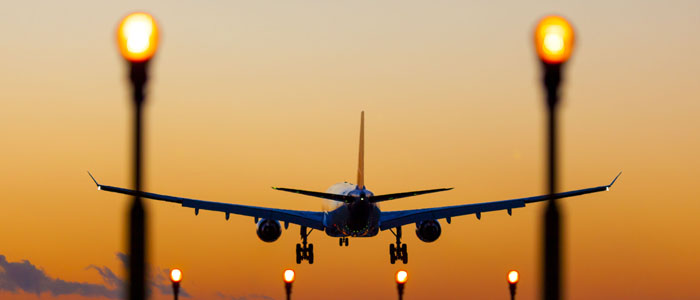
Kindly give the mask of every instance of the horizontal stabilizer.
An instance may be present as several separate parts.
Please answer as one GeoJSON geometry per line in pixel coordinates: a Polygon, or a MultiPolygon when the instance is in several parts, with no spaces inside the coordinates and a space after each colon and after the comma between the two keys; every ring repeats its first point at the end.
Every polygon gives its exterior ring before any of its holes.
{"type": "Polygon", "coordinates": [[[424,194],[446,191],[453,189],[454,188],[439,188],[441,189],[436,189],[417,191],[399,193],[380,195],[374,196],[370,198],[373,203],[403,198],[421,195],[424,194]]]}
{"type": "Polygon", "coordinates": [[[352,197],[344,195],[333,194],[318,192],[293,189],[276,187],[272,187],[273,189],[288,192],[300,194],[315,197],[336,201],[341,202],[345,202],[347,203],[352,202],[352,197]]]}

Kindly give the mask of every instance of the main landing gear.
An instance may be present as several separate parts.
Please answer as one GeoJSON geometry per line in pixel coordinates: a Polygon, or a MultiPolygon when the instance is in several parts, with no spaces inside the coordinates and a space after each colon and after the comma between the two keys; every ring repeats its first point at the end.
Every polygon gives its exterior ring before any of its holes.
{"type": "Polygon", "coordinates": [[[339,238],[339,246],[341,246],[342,248],[343,245],[347,247],[349,243],[349,238],[347,237],[343,237],[339,238]]]}
{"type": "Polygon", "coordinates": [[[407,264],[408,262],[407,245],[401,243],[402,232],[401,227],[396,227],[396,232],[394,232],[392,228],[391,232],[396,236],[396,244],[390,244],[390,260],[391,264],[395,264],[396,260],[402,260],[403,264],[407,264]]]}
{"type": "Polygon", "coordinates": [[[302,244],[296,243],[296,263],[299,264],[304,260],[308,260],[309,264],[313,264],[314,261],[313,244],[307,244],[307,238],[313,230],[313,228],[307,232],[307,226],[301,226],[301,232],[300,230],[302,240],[302,244]]]}

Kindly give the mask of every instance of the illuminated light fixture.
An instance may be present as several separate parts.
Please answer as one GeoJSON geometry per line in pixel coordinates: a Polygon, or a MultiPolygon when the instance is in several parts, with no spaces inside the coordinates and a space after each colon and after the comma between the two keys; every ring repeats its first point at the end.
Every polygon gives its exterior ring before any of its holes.
{"type": "Polygon", "coordinates": [[[406,283],[408,275],[407,271],[403,270],[401,270],[397,272],[396,277],[396,281],[398,284],[402,284],[406,283]]]}
{"type": "Polygon", "coordinates": [[[170,278],[173,283],[179,283],[182,279],[182,272],[180,269],[174,268],[176,269],[172,269],[170,273],[170,278]]]}
{"type": "Polygon", "coordinates": [[[156,51],[158,46],[158,27],[153,17],[149,14],[140,12],[130,14],[123,19],[120,23],[117,30],[117,42],[122,56],[126,59],[132,62],[143,62],[152,58],[156,51]]]}
{"type": "Polygon", "coordinates": [[[564,17],[552,15],[542,18],[536,27],[534,37],[535,46],[538,56],[544,63],[551,64],[560,64],[565,62],[570,58],[574,44],[574,30],[568,21],[564,17]]]}
{"type": "Polygon", "coordinates": [[[516,284],[519,280],[519,274],[516,270],[512,270],[508,273],[507,278],[508,282],[511,284],[516,284]]]}
{"type": "Polygon", "coordinates": [[[285,283],[290,283],[294,282],[295,278],[295,273],[293,270],[289,269],[286,269],[283,274],[285,283]]]}

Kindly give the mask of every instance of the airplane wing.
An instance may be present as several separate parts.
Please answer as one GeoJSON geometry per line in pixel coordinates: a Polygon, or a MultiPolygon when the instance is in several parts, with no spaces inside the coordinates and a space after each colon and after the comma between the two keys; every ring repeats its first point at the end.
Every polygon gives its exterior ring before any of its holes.
{"type": "MultiPolygon", "coordinates": [[[[514,208],[524,207],[529,203],[543,201],[551,199],[549,195],[543,195],[531,197],[497,201],[443,207],[398,211],[394,211],[382,212],[380,218],[380,229],[385,230],[412,223],[428,220],[435,220],[444,218],[448,220],[453,217],[471,214],[476,214],[477,218],[481,218],[481,213],[486,212],[502,210],[507,210],[510,215],[514,208]]],[[[558,199],[603,191],[607,191],[615,182],[621,173],[620,172],[609,185],[595,187],[553,194],[553,199],[558,199]]]]}
{"type": "Polygon", "coordinates": [[[138,192],[133,190],[110,186],[99,184],[92,175],[88,172],[100,191],[101,190],[134,196],[138,195],[145,198],[169,202],[178,203],[185,207],[194,208],[196,214],[200,209],[205,210],[224,212],[228,220],[229,214],[235,214],[259,218],[263,218],[292,223],[320,230],[324,230],[324,212],[302,211],[279,209],[215,202],[177,197],[145,192],[138,192]]]}

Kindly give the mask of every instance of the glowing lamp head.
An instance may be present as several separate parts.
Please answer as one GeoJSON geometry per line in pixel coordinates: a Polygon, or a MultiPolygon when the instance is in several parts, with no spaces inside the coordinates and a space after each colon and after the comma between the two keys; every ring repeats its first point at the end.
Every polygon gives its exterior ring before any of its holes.
{"type": "Polygon", "coordinates": [[[285,283],[287,283],[291,284],[295,279],[295,273],[293,270],[289,269],[288,269],[284,271],[283,275],[285,283]]]}
{"type": "Polygon", "coordinates": [[[534,38],[535,46],[538,56],[544,63],[553,64],[565,63],[570,57],[574,46],[574,30],[568,21],[562,17],[558,16],[547,16],[540,20],[535,30],[534,38]]]}
{"type": "Polygon", "coordinates": [[[130,14],[123,19],[120,23],[117,30],[117,42],[121,53],[124,58],[132,62],[141,62],[149,60],[156,52],[158,45],[158,30],[157,25],[153,17],[146,13],[139,12],[130,14]]]}
{"type": "Polygon", "coordinates": [[[401,270],[396,273],[396,281],[398,284],[402,284],[406,283],[408,275],[408,274],[405,270],[401,270]]]}
{"type": "Polygon", "coordinates": [[[174,268],[176,269],[172,269],[170,273],[170,278],[173,283],[179,283],[182,279],[182,272],[180,269],[174,268]]]}
{"type": "Polygon", "coordinates": [[[511,284],[516,284],[519,280],[519,274],[516,270],[512,270],[508,273],[507,278],[508,282],[511,284]]]}

